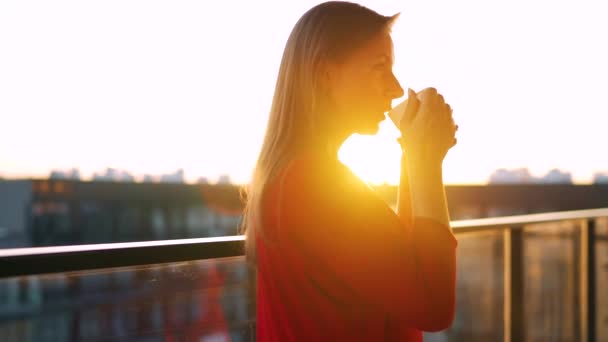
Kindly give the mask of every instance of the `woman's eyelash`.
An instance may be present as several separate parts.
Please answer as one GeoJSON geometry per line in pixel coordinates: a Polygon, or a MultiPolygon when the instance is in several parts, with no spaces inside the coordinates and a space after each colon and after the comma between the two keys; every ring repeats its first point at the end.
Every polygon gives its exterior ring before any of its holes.
{"type": "Polygon", "coordinates": [[[381,71],[388,71],[392,69],[388,63],[382,63],[380,64],[375,64],[373,67],[373,69],[381,71]]]}

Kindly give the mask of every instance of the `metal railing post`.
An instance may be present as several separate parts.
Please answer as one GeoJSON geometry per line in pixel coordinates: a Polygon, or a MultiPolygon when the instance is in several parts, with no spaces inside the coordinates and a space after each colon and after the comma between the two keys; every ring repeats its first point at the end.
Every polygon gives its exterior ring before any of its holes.
{"type": "Polygon", "coordinates": [[[504,342],[519,341],[523,341],[525,336],[524,297],[524,274],[523,251],[524,244],[523,237],[523,225],[509,228],[504,230],[504,269],[505,273],[504,296],[504,324],[504,342]]]}
{"type": "Polygon", "coordinates": [[[595,219],[591,218],[584,221],[581,233],[581,274],[581,321],[581,341],[596,342],[596,263],[595,248],[596,244],[595,219]]]}

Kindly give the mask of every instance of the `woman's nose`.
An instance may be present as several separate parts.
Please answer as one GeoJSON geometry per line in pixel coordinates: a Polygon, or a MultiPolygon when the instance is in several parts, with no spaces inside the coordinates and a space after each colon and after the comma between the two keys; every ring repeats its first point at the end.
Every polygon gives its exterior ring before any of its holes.
{"type": "Polygon", "coordinates": [[[391,75],[389,78],[386,90],[386,96],[391,98],[391,100],[394,99],[404,96],[404,90],[401,86],[395,75],[391,73],[391,75]]]}

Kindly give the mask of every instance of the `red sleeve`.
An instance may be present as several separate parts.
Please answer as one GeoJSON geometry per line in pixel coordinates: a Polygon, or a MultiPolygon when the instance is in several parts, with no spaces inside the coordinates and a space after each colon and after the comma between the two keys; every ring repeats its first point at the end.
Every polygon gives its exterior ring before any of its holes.
{"type": "Polygon", "coordinates": [[[447,329],[453,320],[455,300],[455,261],[456,239],[447,227],[431,219],[417,218],[410,230],[406,229],[393,211],[363,183],[350,173],[335,173],[303,163],[292,162],[276,188],[279,208],[277,214],[280,240],[287,244],[296,257],[300,258],[311,281],[329,296],[338,300],[381,310],[410,327],[425,331],[437,331],[447,329]]]}

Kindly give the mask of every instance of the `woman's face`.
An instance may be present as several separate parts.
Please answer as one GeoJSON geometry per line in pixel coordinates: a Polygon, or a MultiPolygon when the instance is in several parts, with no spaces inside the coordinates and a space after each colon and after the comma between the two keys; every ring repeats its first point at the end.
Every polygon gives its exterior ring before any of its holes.
{"type": "Polygon", "coordinates": [[[352,133],[369,134],[377,133],[379,123],[385,119],[384,113],[391,109],[392,100],[403,96],[404,92],[392,71],[393,61],[393,46],[391,36],[386,32],[369,41],[341,63],[332,66],[328,74],[330,85],[330,94],[331,102],[334,107],[332,114],[337,116],[338,122],[343,128],[348,128],[352,133]]]}

